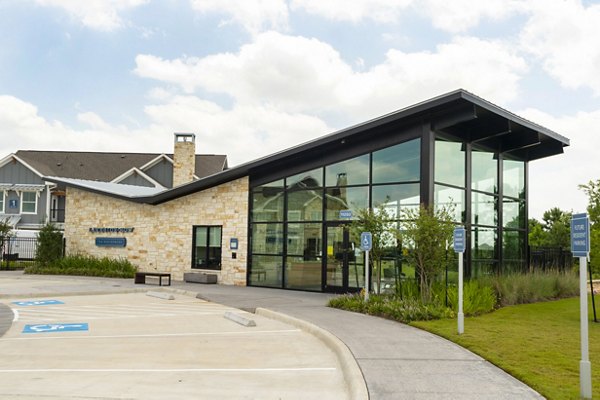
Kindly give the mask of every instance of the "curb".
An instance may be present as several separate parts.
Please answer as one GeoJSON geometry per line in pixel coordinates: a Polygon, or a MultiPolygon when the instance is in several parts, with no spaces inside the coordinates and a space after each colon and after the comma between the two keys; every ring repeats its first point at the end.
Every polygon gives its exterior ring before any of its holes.
{"type": "Polygon", "coordinates": [[[345,380],[347,384],[350,399],[355,400],[362,400],[369,399],[369,395],[364,377],[354,357],[346,345],[337,337],[328,331],[306,321],[264,308],[256,308],[255,314],[280,321],[297,327],[316,337],[334,352],[340,363],[345,380]]]}

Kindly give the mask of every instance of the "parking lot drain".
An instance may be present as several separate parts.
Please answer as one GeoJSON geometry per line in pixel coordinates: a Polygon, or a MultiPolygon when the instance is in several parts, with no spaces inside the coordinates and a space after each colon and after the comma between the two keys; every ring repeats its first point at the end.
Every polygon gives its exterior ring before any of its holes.
{"type": "Polygon", "coordinates": [[[171,294],[162,292],[158,292],[148,291],[146,294],[146,295],[163,299],[169,300],[173,300],[176,298],[171,294]]]}
{"type": "Polygon", "coordinates": [[[238,314],[228,311],[229,312],[225,312],[224,316],[225,318],[244,326],[249,327],[255,327],[256,325],[255,321],[238,314]]]}

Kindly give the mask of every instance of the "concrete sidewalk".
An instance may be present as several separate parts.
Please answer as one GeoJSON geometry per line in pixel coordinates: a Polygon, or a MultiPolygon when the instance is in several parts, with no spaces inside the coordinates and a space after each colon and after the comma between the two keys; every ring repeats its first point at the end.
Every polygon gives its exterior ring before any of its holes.
{"type": "MultiPolygon", "coordinates": [[[[370,399],[541,399],[540,395],[527,386],[491,364],[470,352],[442,338],[403,324],[379,318],[325,307],[332,294],[314,293],[263,288],[192,284],[175,281],[169,290],[184,290],[216,303],[247,310],[265,308],[306,321],[328,331],[345,343],[358,363],[367,385],[370,399]]],[[[10,273],[11,280],[17,278],[24,284],[9,288],[1,284],[6,272],[0,272],[0,297],[16,297],[14,291],[20,291],[20,297],[24,295],[31,297],[54,293],[63,295],[85,291],[96,294],[143,290],[157,290],[157,286],[133,284],[133,280],[71,277],[35,277],[10,273]]],[[[0,328],[3,318],[12,317],[0,310],[0,328]]]]}

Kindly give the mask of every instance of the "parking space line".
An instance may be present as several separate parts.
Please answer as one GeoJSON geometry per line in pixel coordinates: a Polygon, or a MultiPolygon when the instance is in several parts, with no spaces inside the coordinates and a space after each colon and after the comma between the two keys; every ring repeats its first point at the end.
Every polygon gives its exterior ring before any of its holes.
{"type": "Polygon", "coordinates": [[[19,311],[13,308],[12,307],[13,316],[13,320],[11,321],[15,322],[19,320],[19,311]]]}
{"type": "Polygon", "coordinates": [[[42,373],[40,372],[57,373],[90,372],[96,373],[99,372],[103,373],[110,372],[114,372],[118,373],[129,372],[136,373],[134,372],[147,373],[156,372],[160,373],[177,372],[220,372],[229,373],[233,372],[237,373],[242,372],[316,372],[335,371],[338,369],[334,367],[299,367],[297,368],[198,368],[180,369],[176,368],[172,369],[6,369],[4,370],[0,369],[0,373],[42,373]]]}
{"type": "Polygon", "coordinates": [[[295,333],[302,331],[299,329],[291,329],[285,330],[239,331],[217,332],[199,332],[177,333],[151,334],[112,335],[98,335],[94,336],[90,335],[86,336],[44,337],[26,337],[4,338],[0,338],[0,342],[7,341],[32,340],[71,340],[94,339],[131,338],[169,337],[196,336],[208,336],[217,335],[221,336],[226,335],[245,335],[295,333]]]}

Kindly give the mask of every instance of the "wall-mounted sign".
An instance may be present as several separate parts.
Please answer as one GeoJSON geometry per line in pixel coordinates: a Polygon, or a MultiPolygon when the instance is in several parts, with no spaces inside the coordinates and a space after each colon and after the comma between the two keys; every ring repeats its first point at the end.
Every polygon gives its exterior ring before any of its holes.
{"type": "Polygon", "coordinates": [[[352,210],[340,210],[339,213],[339,218],[342,219],[351,219],[352,217],[352,210]]]}
{"type": "Polygon", "coordinates": [[[18,207],[18,200],[16,199],[10,199],[8,203],[9,208],[12,209],[17,209],[18,207]]]}
{"type": "Polygon", "coordinates": [[[238,250],[238,239],[236,238],[231,238],[230,241],[230,250],[238,250]]]}
{"type": "Polygon", "coordinates": [[[93,228],[89,228],[89,232],[92,233],[131,233],[135,230],[134,229],[133,227],[91,227],[93,228]]]}
{"type": "Polygon", "coordinates": [[[126,247],[127,242],[127,238],[113,237],[96,237],[95,242],[96,246],[101,247],[126,247]]]}

